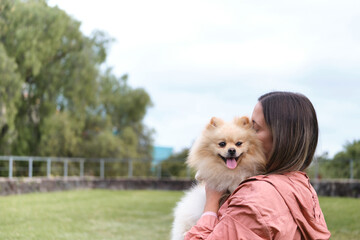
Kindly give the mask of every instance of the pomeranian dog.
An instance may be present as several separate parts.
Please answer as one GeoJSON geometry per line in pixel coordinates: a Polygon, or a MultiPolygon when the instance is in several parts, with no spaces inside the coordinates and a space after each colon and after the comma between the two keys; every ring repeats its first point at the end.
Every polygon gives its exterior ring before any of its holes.
{"type": "Polygon", "coordinates": [[[203,213],[206,199],[205,190],[205,183],[208,187],[219,191],[232,193],[239,185],[244,180],[252,176],[264,173],[266,163],[261,144],[254,131],[248,117],[235,118],[232,122],[225,122],[221,119],[213,117],[204,130],[201,136],[195,142],[190,150],[186,163],[190,167],[196,170],[196,179],[199,183],[191,188],[178,203],[174,210],[174,220],[171,235],[171,240],[183,240],[185,234],[193,226],[194,226],[203,213]]]}

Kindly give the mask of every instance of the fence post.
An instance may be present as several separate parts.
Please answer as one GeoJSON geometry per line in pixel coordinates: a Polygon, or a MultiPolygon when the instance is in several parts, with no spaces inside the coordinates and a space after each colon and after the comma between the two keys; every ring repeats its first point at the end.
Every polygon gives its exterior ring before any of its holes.
{"type": "Polygon", "coordinates": [[[100,161],[100,178],[103,179],[104,177],[104,161],[102,158],[100,161]]]}
{"type": "Polygon", "coordinates": [[[128,177],[131,178],[133,177],[133,163],[132,159],[128,159],[128,177]]]}
{"type": "Polygon", "coordinates": [[[64,160],[64,177],[66,178],[68,175],[68,160],[66,160],[68,159],[64,160]]]}
{"type": "Polygon", "coordinates": [[[12,179],[13,175],[13,158],[14,157],[10,156],[9,161],[9,178],[12,179]]]}
{"type": "Polygon", "coordinates": [[[162,171],[161,166],[161,162],[159,162],[158,165],[158,177],[160,180],[161,176],[161,169],[162,171]]]}
{"type": "Polygon", "coordinates": [[[350,178],[352,181],[353,177],[353,159],[350,159],[350,178]]]}
{"type": "Polygon", "coordinates": [[[28,177],[31,178],[32,178],[33,172],[33,160],[30,156],[29,161],[28,177]]]}
{"type": "Polygon", "coordinates": [[[315,179],[318,180],[319,178],[319,164],[318,159],[319,158],[315,157],[315,179]]]}
{"type": "Polygon", "coordinates": [[[47,178],[50,178],[51,174],[51,158],[48,158],[47,161],[47,178]]]}
{"type": "Polygon", "coordinates": [[[84,176],[84,160],[80,160],[80,178],[83,178],[84,176]]]}

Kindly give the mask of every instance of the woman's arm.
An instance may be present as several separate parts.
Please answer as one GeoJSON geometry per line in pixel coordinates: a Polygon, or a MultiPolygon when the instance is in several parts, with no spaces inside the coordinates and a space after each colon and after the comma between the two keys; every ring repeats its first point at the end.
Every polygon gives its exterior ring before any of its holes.
{"type": "Polygon", "coordinates": [[[194,225],[185,236],[184,240],[198,240],[202,239],[213,240],[217,240],[221,239],[232,240],[247,239],[258,240],[271,239],[271,233],[266,222],[263,219],[258,209],[250,204],[242,204],[236,203],[236,204],[228,206],[223,216],[219,220],[217,217],[209,215],[203,215],[199,220],[195,226],[194,225]]]}
{"type": "Polygon", "coordinates": [[[223,192],[219,192],[206,186],[205,185],[206,197],[206,201],[204,209],[204,213],[207,212],[212,212],[217,213],[219,209],[220,206],[219,205],[220,200],[223,195],[223,192]]]}
{"type": "Polygon", "coordinates": [[[253,240],[271,239],[271,233],[258,208],[253,202],[244,201],[242,197],[241,199],[242,194],[246,194],[246,192],[236,194],[230,197],[226,203],[222,207],[222,215],[220,219],[215,215],[206,213],[217,213],[219,206],[218,202],[222,195],[222,194],[206,187],[206,202],[203,216],[199,220],[195,226],[194,225],[185,236],[184,240],[198,240],[203,239],[212,240],[227,239],[225,240],[238,239],[255,239],[253,240]]]}

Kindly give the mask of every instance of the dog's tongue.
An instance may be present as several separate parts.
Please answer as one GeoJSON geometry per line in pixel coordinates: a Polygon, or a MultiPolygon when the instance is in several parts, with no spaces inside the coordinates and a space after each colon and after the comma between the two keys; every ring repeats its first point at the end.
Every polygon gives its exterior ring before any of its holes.
{"type": "Polygon", "coordinates": [[[233,169],[236,168],[237,164],[235,159],[234,158],[232,159],[228,159],[226,160],[226,164],[229,169],[233,169]]]}

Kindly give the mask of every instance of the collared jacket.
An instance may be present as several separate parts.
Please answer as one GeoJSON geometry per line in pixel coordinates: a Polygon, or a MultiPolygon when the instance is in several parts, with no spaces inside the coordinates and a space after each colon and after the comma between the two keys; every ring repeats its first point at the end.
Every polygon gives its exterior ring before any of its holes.
{"type": "Polygon", "coordinates": [[[244,239],[251,240],[276,239],[297,240],[330,239],[330,233],[327,228],[325,220],[319,204],[317,195],[306,174],[298,171],[281,174],[261,175],[250,178],[242,183],[232,194],[220,208],[217,214],[204,214],[185,236],[185,240],[205,239],[212,240],[237,240],[244,239]]]}

